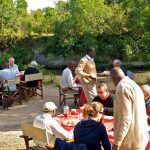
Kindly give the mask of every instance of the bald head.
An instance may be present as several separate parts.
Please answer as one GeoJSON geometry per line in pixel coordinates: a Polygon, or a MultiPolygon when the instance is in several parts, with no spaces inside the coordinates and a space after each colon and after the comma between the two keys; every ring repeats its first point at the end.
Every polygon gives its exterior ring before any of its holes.
{"type": "Polygon", "coordinates": [[[122,79],[126,76],[125,75],[122,70],[123,69],[118,68],[120,67],[116,67],[112,69],[111,68],[110,75],[111,79],[114,85],[117,86],[121,79],[122,79]]]}
{"type": "Polygon", "coordinates": [[[150,86],[148,85],[142,85],[141,88],[144,94],[145,101],[150,95],[150,86]]]}
{"type": "Polygon", "coordinates": [[[113,61],[113,67],[120,67],[122,64],[120,60],[118,59],[117,59],[113,61]]]}

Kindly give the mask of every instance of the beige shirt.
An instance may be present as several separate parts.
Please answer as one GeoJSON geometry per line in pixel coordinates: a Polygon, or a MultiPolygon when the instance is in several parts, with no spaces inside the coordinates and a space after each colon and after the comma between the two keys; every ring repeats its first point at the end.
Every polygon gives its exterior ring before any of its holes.
{"type": "Polygon", "coordinates": [[[81,59],[78,64],[78,65],[75,70],[75,73],[81,77],[81,83],[84,84],[92,84],[96,83],[97,74],[96,70],[96,66],[92,58],[91,58],[87,55],[81,59]],[[90,79],[89,76],[90,75],[96,79],[90,79]]]}
{"type": "Polygon", "coordinates": [[[119,146],[123,145],[130,144],[134,145],[137,148],[143,148],[147,145],[148,139],[148,128],[147,121],[146,112],[143,93],[140,87],[132,80],[127,77],[124,77],[119,83],[116,89],[115,99],[114,104],[114,143],[119,146]]]}

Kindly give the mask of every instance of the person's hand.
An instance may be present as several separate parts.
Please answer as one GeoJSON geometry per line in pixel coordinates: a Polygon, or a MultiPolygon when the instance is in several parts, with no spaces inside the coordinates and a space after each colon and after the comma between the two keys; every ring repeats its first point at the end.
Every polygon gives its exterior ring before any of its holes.
{"type": "Polygon", "coordinates": [[[119,146],[117,145],[113,145],[112,150],[119,150],[119,146]]]}
{"type": "Polygon", "coordinates": [[[91,75],[89,75],[89,78],[91,79],[95,79],[97,78],[91,75]]]}

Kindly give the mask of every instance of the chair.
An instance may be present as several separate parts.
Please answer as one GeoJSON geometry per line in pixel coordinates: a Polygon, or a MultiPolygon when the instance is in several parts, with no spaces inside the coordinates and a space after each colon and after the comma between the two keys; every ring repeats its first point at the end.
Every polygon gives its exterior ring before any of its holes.
{"type": "Polygon", "coordinates": [[[79,101],[81,90],[81,88],[77,87],[71,87],[65,88],[65,89],[61,87],[61,81],[59,81],[58,83],[57,81],[57,86],[59,90],[59,102],[60,108],[62,105],[66,105],[66,100],[72,99],[76,100],[74,101],[75,105],[79,105],[79,101]],[[78,88],[78,90],[74,90],[74,88],[78,88]]]}
{"type": "Polygon", "coordinates": [[[14,101],[14,98],[18,93],[19,97],[19,103],[22,104],[20,97],[20,89],[18,88],[17,87],[15,91],[10,91],[9,86],[14,85],[16,85],[20,83],[20,79],[21,78],[17,77],[12,79],[6,80],[3,81],[2,97],[2,105],[5,110],[6,107],[8,111],[8,107],[11,106],[14,101]]]}
{"type": "MultiPolygon", "coordinates": [[[[49,150],[53,150],[54,149],[54,145],[52,144],[50,144],[50,142],[48,138],[49,133],[46,133],[48,132],[44,129],[41,129],[33,126],[33,125],[22,122],[21,124],[21,128],[23,133],[24,134],[19,137],[24,138],[25,143],[26,147],[26,150],[29,150],[29,141],[34,140],[32,139],[40,141],[44,143],[45,143],[45,147],[49,150]]],[[[68,143],[72,143],[74,142],[73,138],[72,140],[65,141],[68,143]]],[[[54,138],[53,140],[55,140],[55,135],[54,138]]]]}
{"type": "Polygon", "coordinates": [[[34,139],[35,140],[41,141],[41,142],[45,143],[45,145],[49,144],[49,148],[50,147],[53,148],[53,145],[50,145],[49,143],[48,134],[45,129],[41,129],[36,127],[33,127],[33,125],[25,123],[21,123],[21,128],[23,133],[24,134],[19,137],[24,138],[25,143],[26,147],[26,150],[29,150],[29,141],[34,139]]]}
{"type": "Polygon", "coordinates": [[[29,97],[33,95],[34,95],[38,96],[37,95],[41,96],[42,100],[43,98],[43,87],[42,83],[43,79],[44,78],[42,73],[35,73],[37,74],[33,74],[25,75],[25,80],[23,81],[21,81],[20,85],[20,89],[22,93],[22,95],[23,97],[24,95],[27,102],[27,97],[29,97]],[[39,83],[37,87],[27,87],[26,83],[30,81],[34,81],[37,80],[39,81],[39,83]],[[39,90],[40,92],[40,93],[38,92],[39,90]]]}
{"type": "Polygon", "coordinates": [[[85,144],[71,144],[65,141],[58,138],[56,138],[55,145],[54,146],[54,150],[88,150],[85,144]]]}

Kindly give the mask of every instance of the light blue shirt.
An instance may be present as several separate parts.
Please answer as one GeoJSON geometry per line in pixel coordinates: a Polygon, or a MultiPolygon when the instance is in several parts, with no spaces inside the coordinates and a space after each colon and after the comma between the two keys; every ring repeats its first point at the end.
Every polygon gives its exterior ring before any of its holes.
{"type": "Polygon", "coordinates": [[[9,66],[9,70],[10,68],[15,74],[19,73],[19,70],[17,65],[15,63],[13,66],[9,66]]]}
{"type": "MultiPolygon", "coordinates": [[[[4,70],[0,70],[0,79],[1,81],[6,80],[12,79],[16,77],[16,74],[10,69],[2,69],[4,70]]],[[[11,91],[15,91],[16,89],[16,85],[12,85],[10,86],[9,87],[10,92],[11,91]]],[[[6,90],[8,90],[7,88],[6,90]]]]}

